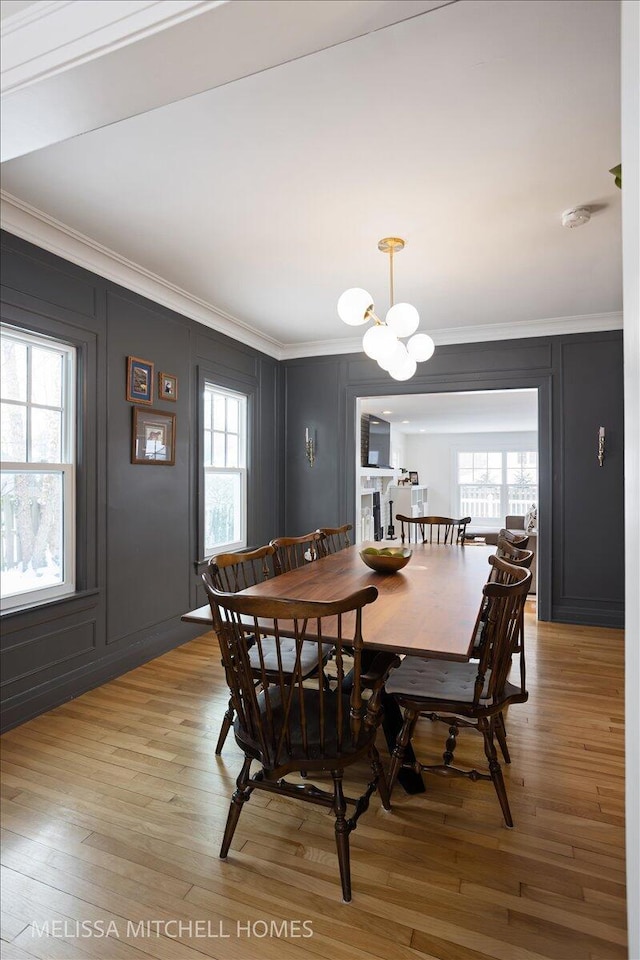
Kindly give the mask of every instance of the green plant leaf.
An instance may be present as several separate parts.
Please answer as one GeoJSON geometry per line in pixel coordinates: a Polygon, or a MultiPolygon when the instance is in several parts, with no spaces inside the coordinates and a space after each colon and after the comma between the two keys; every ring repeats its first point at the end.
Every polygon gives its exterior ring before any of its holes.
{"type": "Polygon", "coordinates": [[[622,185],[622,167],[621,163],[608,170],[614,176],[615,180],[615,185],[621,189],[622,185]]]}

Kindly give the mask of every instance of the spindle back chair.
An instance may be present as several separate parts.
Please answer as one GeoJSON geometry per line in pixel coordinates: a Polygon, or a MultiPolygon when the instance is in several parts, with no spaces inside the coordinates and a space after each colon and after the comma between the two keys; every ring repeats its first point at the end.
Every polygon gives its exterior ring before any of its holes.
{"type": "Polygon", "coordinates": [[[362,700],[361,668],[363,608],[377,598],[377,590],[370,586],[334,602],[316,602],[218,592],[205,573],[204,580],[211,607],[214,628],[219,639],[226,676],[236,712],[234,727],[235,739],[245,756],[230,807],[219,856],[226,858],[243,805],[256,789],[287,797],[295,797],[333,809],[335,816],[335,833],[344,901],[351,900],[349,835],[368,806],[371,795],[378,787],[384,807],[390,808],[386,780],[375,745],[376,730],[380,719],[379,698],[384,676],[380,676],[370,699],[362,700]],[[326,619],[335,648],[337,686],[336,690],[305,686],[302,665],[304,647],[315,648],[318,671],[322,667],[326,619]],[[364,793],[357,799],[346,798],[343,791],[344,769],[363,758],[369,758],[373,776],[364,793]],[[287,673],[279,657],[275,671],[267,667],[266,640],[275,637],[276,642],[292,637],[295,647],[295,669],[287,673]],[[310,781],[315,773],[330,772],[334,789],[326,790],[310,782],[296,783],[284,780],[285,775],[303,771],[310,781]],[[348,646],[353,652],[353,682],[350,695],[341,692],[347,668],[342,650],[348,646]],[[257,650],[259,686],[257,681],[252,652],[257,650]],[[260,769],[251,777],[251,761],[259,761],[260,769]],[[354,804],[353,816],[347,818],[347,804],[354,804]]]}

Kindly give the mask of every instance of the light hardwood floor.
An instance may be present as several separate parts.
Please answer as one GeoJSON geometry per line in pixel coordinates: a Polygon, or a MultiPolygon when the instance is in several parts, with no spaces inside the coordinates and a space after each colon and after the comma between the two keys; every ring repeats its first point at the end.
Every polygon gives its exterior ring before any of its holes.
{"type": "MultiPolygon", "coordinates": [[[[513,763],[504,769],[516,829],[506,830],[491,784],[429,777],[424,795],[409,797],[396,789],[392,813],[384,813],[376,796],[351,837],[353,902],[342,904],[331,816],[312,806],[255,794],[245,808],[227,862],[217,856],[240,755],[231,735],[220,759],[213,752],[227,698],[214,637],[209,634],[6,734],[2,740],[2,957],[72,960],[197,960],[206,956],[226,960],[331,958],[335,960],[434,958],[441,960],[537,960],[615,960],[626,957],[624,866],[623,641],[621,631],[537,623],[527,614],[527,655],[530,701],[512,708],[507,721],[513,763]]],[[[417,751],[424,758],[441,754],[447,728],[422,720],[417,751]]],[[[480,763],[484,757],[477,733],[462,731],[457,754],[480,763]]]]}

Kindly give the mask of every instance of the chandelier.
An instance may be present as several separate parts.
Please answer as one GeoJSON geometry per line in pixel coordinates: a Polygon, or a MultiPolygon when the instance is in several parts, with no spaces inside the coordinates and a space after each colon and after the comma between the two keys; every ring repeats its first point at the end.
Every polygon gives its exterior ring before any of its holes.
{"type": "Polygon", "coordinates": [[[404,249],[405,241],[394,236],[379,240],[378,249],[389,256],[390,307],[384,320],[375,315],[372,296],[363,288],[350,288],[340,296],[337,306],[338,315],[347,325],[358,326],[373,319],[374,323],[364,334],[362,343],[364,352],[373,359],[395,379],[401,381],[410,379],[416,373],[417,363],[430,359],[435,349],[434,341],[428,334],[416,333],[419,323],[419,314],[415,307],[408,303],[394,303],[393,270],[394,254],[404,249]]]}

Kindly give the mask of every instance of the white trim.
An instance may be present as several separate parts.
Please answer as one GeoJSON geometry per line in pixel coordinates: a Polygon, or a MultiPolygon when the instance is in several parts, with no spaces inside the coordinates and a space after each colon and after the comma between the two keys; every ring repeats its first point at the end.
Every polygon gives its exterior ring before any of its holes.
{"type": "MultiPolygon", "coordinates": [[[[623,313],[616,312],[549,318],[505,324],[501,323],[426,330],[433,339],[436,345],[476,343],[547,336],[552,336],[623,329],[623,313]]],[[[362,337],[347,340],[315,341],[282,345],[282,359],[291,359],[338,354],[362,353],[362,337]]]]}
{"type": "Polygon", "coordinates": [[[497,525],[502,526],[504,517],[510,514],[508,491],[510,485],[507,481],[507,454],[512,453],[535,452],[537,481],[535,485],[535,494],[532,498],[536,505],[539,503],[539,453],[536,430],[536,442],[533,448],[530,439],[524,438],[515,441],[500,437],[496,440],[494,435],[488,443],[485,435],[479,435],[472,441],[461,442],[452,444],[450,449],[451,457],[451,502],[454,506],[452,515],[460,517],[468,512],[461,507],[460,487],[464,485],[477,486],[481,484],[461,484],[458,479],[459,475],[459,453],[469,453],[484,452],[501,454],[501,483],[486,483],[487,486],[500,487],[500,499],[499,512],[497,518],[471,516],[471,526],[475,529],[495,529],[497,525]]]}
{"type": "Polygon", "coordinates": [[[62,578],[60,582],[46,586],[21,589],[17,592],[4,594],[0,599],[0,608],[3,612],[17,608],[26,608],[43,601],[57,599],[74,594],[76,589],[76,572],[75,565],[76,543],[76,526],[75,522],[76,502],[75,490],[76,488],[75,463],[21,462],[16,463],[4,461],[1,468],[3,473],[60,475],[62,484],[61,498],[62,506],[61,528],[62,566],[62,578]]]}
{"type": "MultiPolygon", "coordinates": [[[[189,318],[279,360],[362,353],[361,338],[302,342],[286,344],[255,329],[243,321],[177,286],[10,194],[0,190],[1,223],[4,229],[63,258],[189,318]]],[[[502,340],[622,329],[622,312],[612,312],[587,315],[543,319],[506,324],[490,324],[428,331],[437,345],[488,342],[502,340]]]]}
{"type": "Polygon", "coordinates": [[[75,394],[77,379],[77,348],[56,337],[33,333],[14,324],[2,322],[1,327],[2,335],[32,347],[46,348],[54,351],[63,358],[62,393],[59,406],[50,406],[33,402],[28,394],[24,400],[16,401],[5,399],[5,403],[14,403],[25,408],[28,419],[30,410],[49,409],[60,411],[62,416],[62,448],[59,453],[63,460],[58,463],[30,459],[32,452],[30,448],[25,450],[26,461],[0,461],[2,471],[8,473],[56,474],[61,476],[62,482],[61,498],[62,504],[61,530],[62,566],[62,580],[58,583],[46,586],[23,589],[0,597],[0,607],[3,611],[16,608],[28,607],[45,600],[51,600],[73,594],[76,589],[76,420],[77,412],[75,394]]]}
{"type": "MultiPolygon", "coordinates": [[[[245,393],[218,386],[214,381],[205,378],[202,401],[203,405],[211,393],[240,401],[239,406],[239,418],[237,435],[227,429],[225,412],[225,441],[228,434],[238,436],[238,456],[241,466],[221,466],[203,463],[203,521],[206,521],[206,477],[214,475],[238,476],[240,480],[239,529],[240,536],[238,540],[228,543],[211,545],[206,543],[206,528],[202,532],[203,551],[206,558],[225,552],[234,552],[247,547],[248,505],[247,459],[248,449],[248,410],[249,398],[245,393]]],[[[211,432],[211,453],[213,457],[213,413],[210,434],[211,432]]],[[[202,417],[202,437],[205,432],[205,418],[202,417]]],[[[203,439],[202,448],[204,460],[205,444],[203,439]]]]}
{"type": "Polygon", "coordinates": [[[277,359],[281,359],[283,345],[278,341],[260,333],[238,319],[160,277],[19,199],[0,190],[0,218],[3,229],[151,300],[277,359]]]}
{"type": "Polygon", "coordinates": [[[3,20],[0,32],[2,39],[2,95],[12,93],[174,26],[228,2],[224,0],[120,0],[116,3],[97,3],[90,0],[67,0],[63,2],[38,3],[3,20]]]}
{"type": "Polygon", "coordinates": [[[623,0],[621,7],[621,158],[624,175],[622,194],[623,292],[625,318],[624,347],[625,425],[625,624],[626,796],[626,861],[627,883],[628,957],[640,957],[640,918],[637,908],[640,897],[640,710],[640,595],[638,588],[640,577],[640,351],[640,7],[637,0],[623,0]]]}
{"type": "Polygon", "coordinates": [[[50,15],[57,10],[70,4],[74,0],[39,0],[39,2],[33,2],[25,8],[15,13],[3,18],[0,22],[0,36],[4,37],[18,30],[28,27],[31,23],[50,15]]]}
{"type": "MultiPolygon", "coordinates": [[[[208,559],[217,554],[244,550],[247,546],[247,520],[248,508],[247,485],[247,467],[228,468],[203,465],[205,488],[207,476],[229,476],[238,477],[240,481],[240,538],[236,541],[220,544],[211,545],[206,543],[206,530],[203,530],[203,543],[204,557],[208,559]]],[[[203,508],[203,517],[206,521],[206,493],[203,508]]]]}

